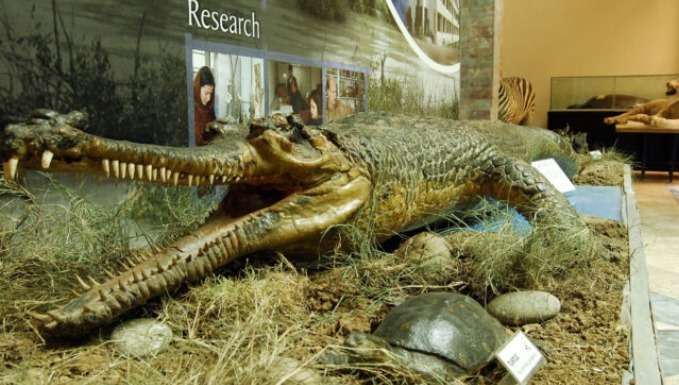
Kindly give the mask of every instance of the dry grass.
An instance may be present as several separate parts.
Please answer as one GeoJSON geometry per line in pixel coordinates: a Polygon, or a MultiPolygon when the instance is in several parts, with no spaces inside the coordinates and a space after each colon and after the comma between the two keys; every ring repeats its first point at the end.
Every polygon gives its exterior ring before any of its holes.
{"type": "MultiPolygon", "coordinates": [[[[0,201],[4,208],[0,225],[0,331],[0,384],[356,384],[445,384],[444,379],[424,378],[400,366],[363,363],[347,365],[329,365],[321,363],[328,352],[337,352],[346,334],[353,331],[370,332],[393,304],[411,295],[433,290],[458,290],[472,295],[483,302],[508,288],[545,286],[567,278],[570,271],[585,272],[587,258],[573,258],[581,245],[553,241],[548,229],[523,237],[506,227],[494,233],[468,232],[448,236],[457,240],[453,255],[448,262],[414,261],[364,245],[357,255],[337,255],[312,266],[295,265],[280,255],[252,256],[244,266],[208,278],[198,284],[178,290],[134,312],[129,317],[152,317],[167,322],[176,334],[170,348],[155,357],[142,358],[122,356],[111,348],[106,329],[74,345],[47,343],[31,328],[25,311],[54,306],[71,297],[70,290],[79,287],[73,275],[101,277],[102,266],[116,271],[122,258],[130,254],[127,229],[132,212],[139,213],[150,207],[156,221],[166,222],[165,229],[179,232],[194,224],[209,207],[195,204],[193,197],[182,192],[153,189],[111,208],[94,205],[73,195],[64,186],[56,186],[68,203],[57,209],[48,207],[21,186],[5,183],[0,201]]],[[[483,384],[486,373],[471,381],[483,384]]]]}

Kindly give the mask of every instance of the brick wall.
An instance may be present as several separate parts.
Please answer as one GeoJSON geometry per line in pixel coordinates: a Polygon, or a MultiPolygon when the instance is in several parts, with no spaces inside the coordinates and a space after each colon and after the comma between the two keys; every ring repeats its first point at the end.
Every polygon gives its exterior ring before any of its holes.
{"type": "Polygon", "coordinates": [[[497,92],[500,76],[500,43],[499,34],[501,30],[502,0],[461,0],[460,31],[461,66],[460,81],[460,119],[497,119],[497,92]]]}

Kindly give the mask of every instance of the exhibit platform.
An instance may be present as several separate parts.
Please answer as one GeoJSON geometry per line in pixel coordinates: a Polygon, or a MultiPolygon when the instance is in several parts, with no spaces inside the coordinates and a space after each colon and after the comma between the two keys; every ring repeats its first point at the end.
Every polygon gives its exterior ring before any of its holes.
{"type": "MultiPolygon", "coordinates": [[[[679,385],[679,265],[677,261],[679,254],[679,192],[679,182],[669,183],[665,172],[647,172],[643,181],[639,172],[634,172],[633,177],[633,188],[639,215],[639,226],[643,248],[643,270],[637,271],[631,268],[631,278],[642,278],[646,275],[651,314],[650,323],[652,328],[650,346],[656,348],[643,350],[644,346],[635,349],[634,362],[636,378],[636,384],[650,384],[679,385]],[[652,357],[653,353],[657,353],[655,364],[652,357]],[[646,368],[641,365],[651,365],[646,368]]],[[[649,332],[641,329],[641,325],[632,323],[632,334],[645,334],[649,332]]],[[[640,255],[633,255],[638,261],[640,255]]]]}
{"type": "MultiPolygon", "coordinates": [[[[679,254],[679,183],[668,182],[666,172],[646,172],[643,179],[641,172],[627,168],[624,186],[576,186],[576,190],[565,194],[578,213],[616,220],[625,223],[628,229],[630,248],[630,278],[621,312],[621,323],[629,328],[630,346],[630,370],[623,375],[622,385],[640,384],[649,385],[679,385],[679,264],[675,261],[679,254]]],[[[517,232],[530,232],[530,225],[521,215],[510,209],[508,216],[472,226],[476,231],[493,231],[509,221],[517,232]]]]}

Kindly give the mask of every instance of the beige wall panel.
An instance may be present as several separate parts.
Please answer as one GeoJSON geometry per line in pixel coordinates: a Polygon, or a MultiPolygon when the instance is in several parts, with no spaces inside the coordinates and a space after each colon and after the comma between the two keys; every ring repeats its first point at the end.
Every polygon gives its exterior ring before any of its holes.
{"type": "Polygon", "coordinates": [[[679,73],[679,0],[505,0],[502,42],[502,76],[521,76],[530,80],[534,85],[537,95],[536,113],[533,121],[534,125],[546,127],[550,100],[550,79],[554,76],[659,75],[679,73]]]}

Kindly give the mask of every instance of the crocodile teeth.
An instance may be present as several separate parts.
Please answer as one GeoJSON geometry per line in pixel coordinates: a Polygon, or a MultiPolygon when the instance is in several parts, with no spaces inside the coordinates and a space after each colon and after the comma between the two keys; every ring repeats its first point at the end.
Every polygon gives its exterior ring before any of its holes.
{"type": "MultiPolygon", "coordinates": [[[[159,170],[160,177],[162,182],[166,182],[167,178],[167,171],[165,167],[161,167],[159,170]]],[[[155,175],[154,178],[155,180],[155,175]]]]}
{"type": "Polygon", "coordinates": [[[110,177],[110,161],[107,159],[103,159],[101,163],[102,163],[102,167],[107,179],[110,177]]]}
{"type": "Polygon", "coordinates": [[[118,179],[120,175],[119,161],[117,160],[113,160],[111,163],[111,164],[115,178],[118,179]]]}
{"type": "Polygon", "coordinates": [[[177,186],[178,184],[179,176],[179,172],[175,172],[173,176],[173,182],[174,186],[177,186]]]}
{"type": "Polygon", "coordinates": [[[62,322],[66,321],[66,317],[57,313],[54,311],[50,311],[46,314],[49,316],[54,320],[57,321],[62,322]]]}
{"type": "Polygon", "coordinates": [[[94,277],[88,276],[88,278],[93,285],[97,286],[101,286],[101,283],[100,283],[93,278],[94,277]]]}
{"type": "Polygon", "coordinates": [[[187,178],[188,182],[188,186],[191,187],[193,183],[193,175],[189,174],[187,178]]]}
{"type": "Polygon", "coordinates": [[[85,283],[83,279],[77,275],[76,274],[76,279],[80,285],[84,290],[90,290],[91,288],[91,286],[86,283],[85,283]]]}
{"type": "Polygon", "coordinates": [[[210,185],[213,185],[214,184],[215,176],[214,174],[210,174],[209,177],[209,181],[210,185]]]}
{"type": "Polygon", "coordinates": [[[134,163],[129,163],[128,166],[128,172],[130,180],[133,180],[135,175],[136,169],[136,167],[134,163]]]}
{"type": "Polygon", "coordinates": [[[149,175],[149,180],[152,181],[156,181],[158,176],[158,169],[153,169],[152,167],[152,171],[150,177],[149,175]]]}
{"type": "Polygon", "coordinates": [[[26,313],[30,316],[30,317],[39,322],[44,324],[45,323],[50,322],[54,319],[52,317],[46,314],[37,313],[37,312],[30,311],[26,313]]]}
{"type": "Polygon", "coordinates": [[[120,165],[120,175],[121,179],[126,179],[127,172],[128,168],[127,163],[123,162],[121,162],[120,165]]]}
{"type": "Polygon", "coordinates": [[[153,166],[151,165],[141,166],[141,165],[139,166],[144,168],[146,179],[149,181],[153,181],[153,166]]]}
{"type": "Polygon", "coordinates": [[[51,163],[54,153],[49,150],[45,150],[42,155],[41,163],[41,167],[44,169],[48,169],[51,163]]]}
{"type": "Polygon", "coordinates": [[[142,180],[144,175],[144,166],[140,164],[136,165],[136,174],[140,180],[142,180]]]}
{"type": "Polygon", "coordinates": [[[16,176],[18,163],[19,160],[18,157],[13,157],[3,164],[4,178],[9,180],[14,178],[16,176]]]}

